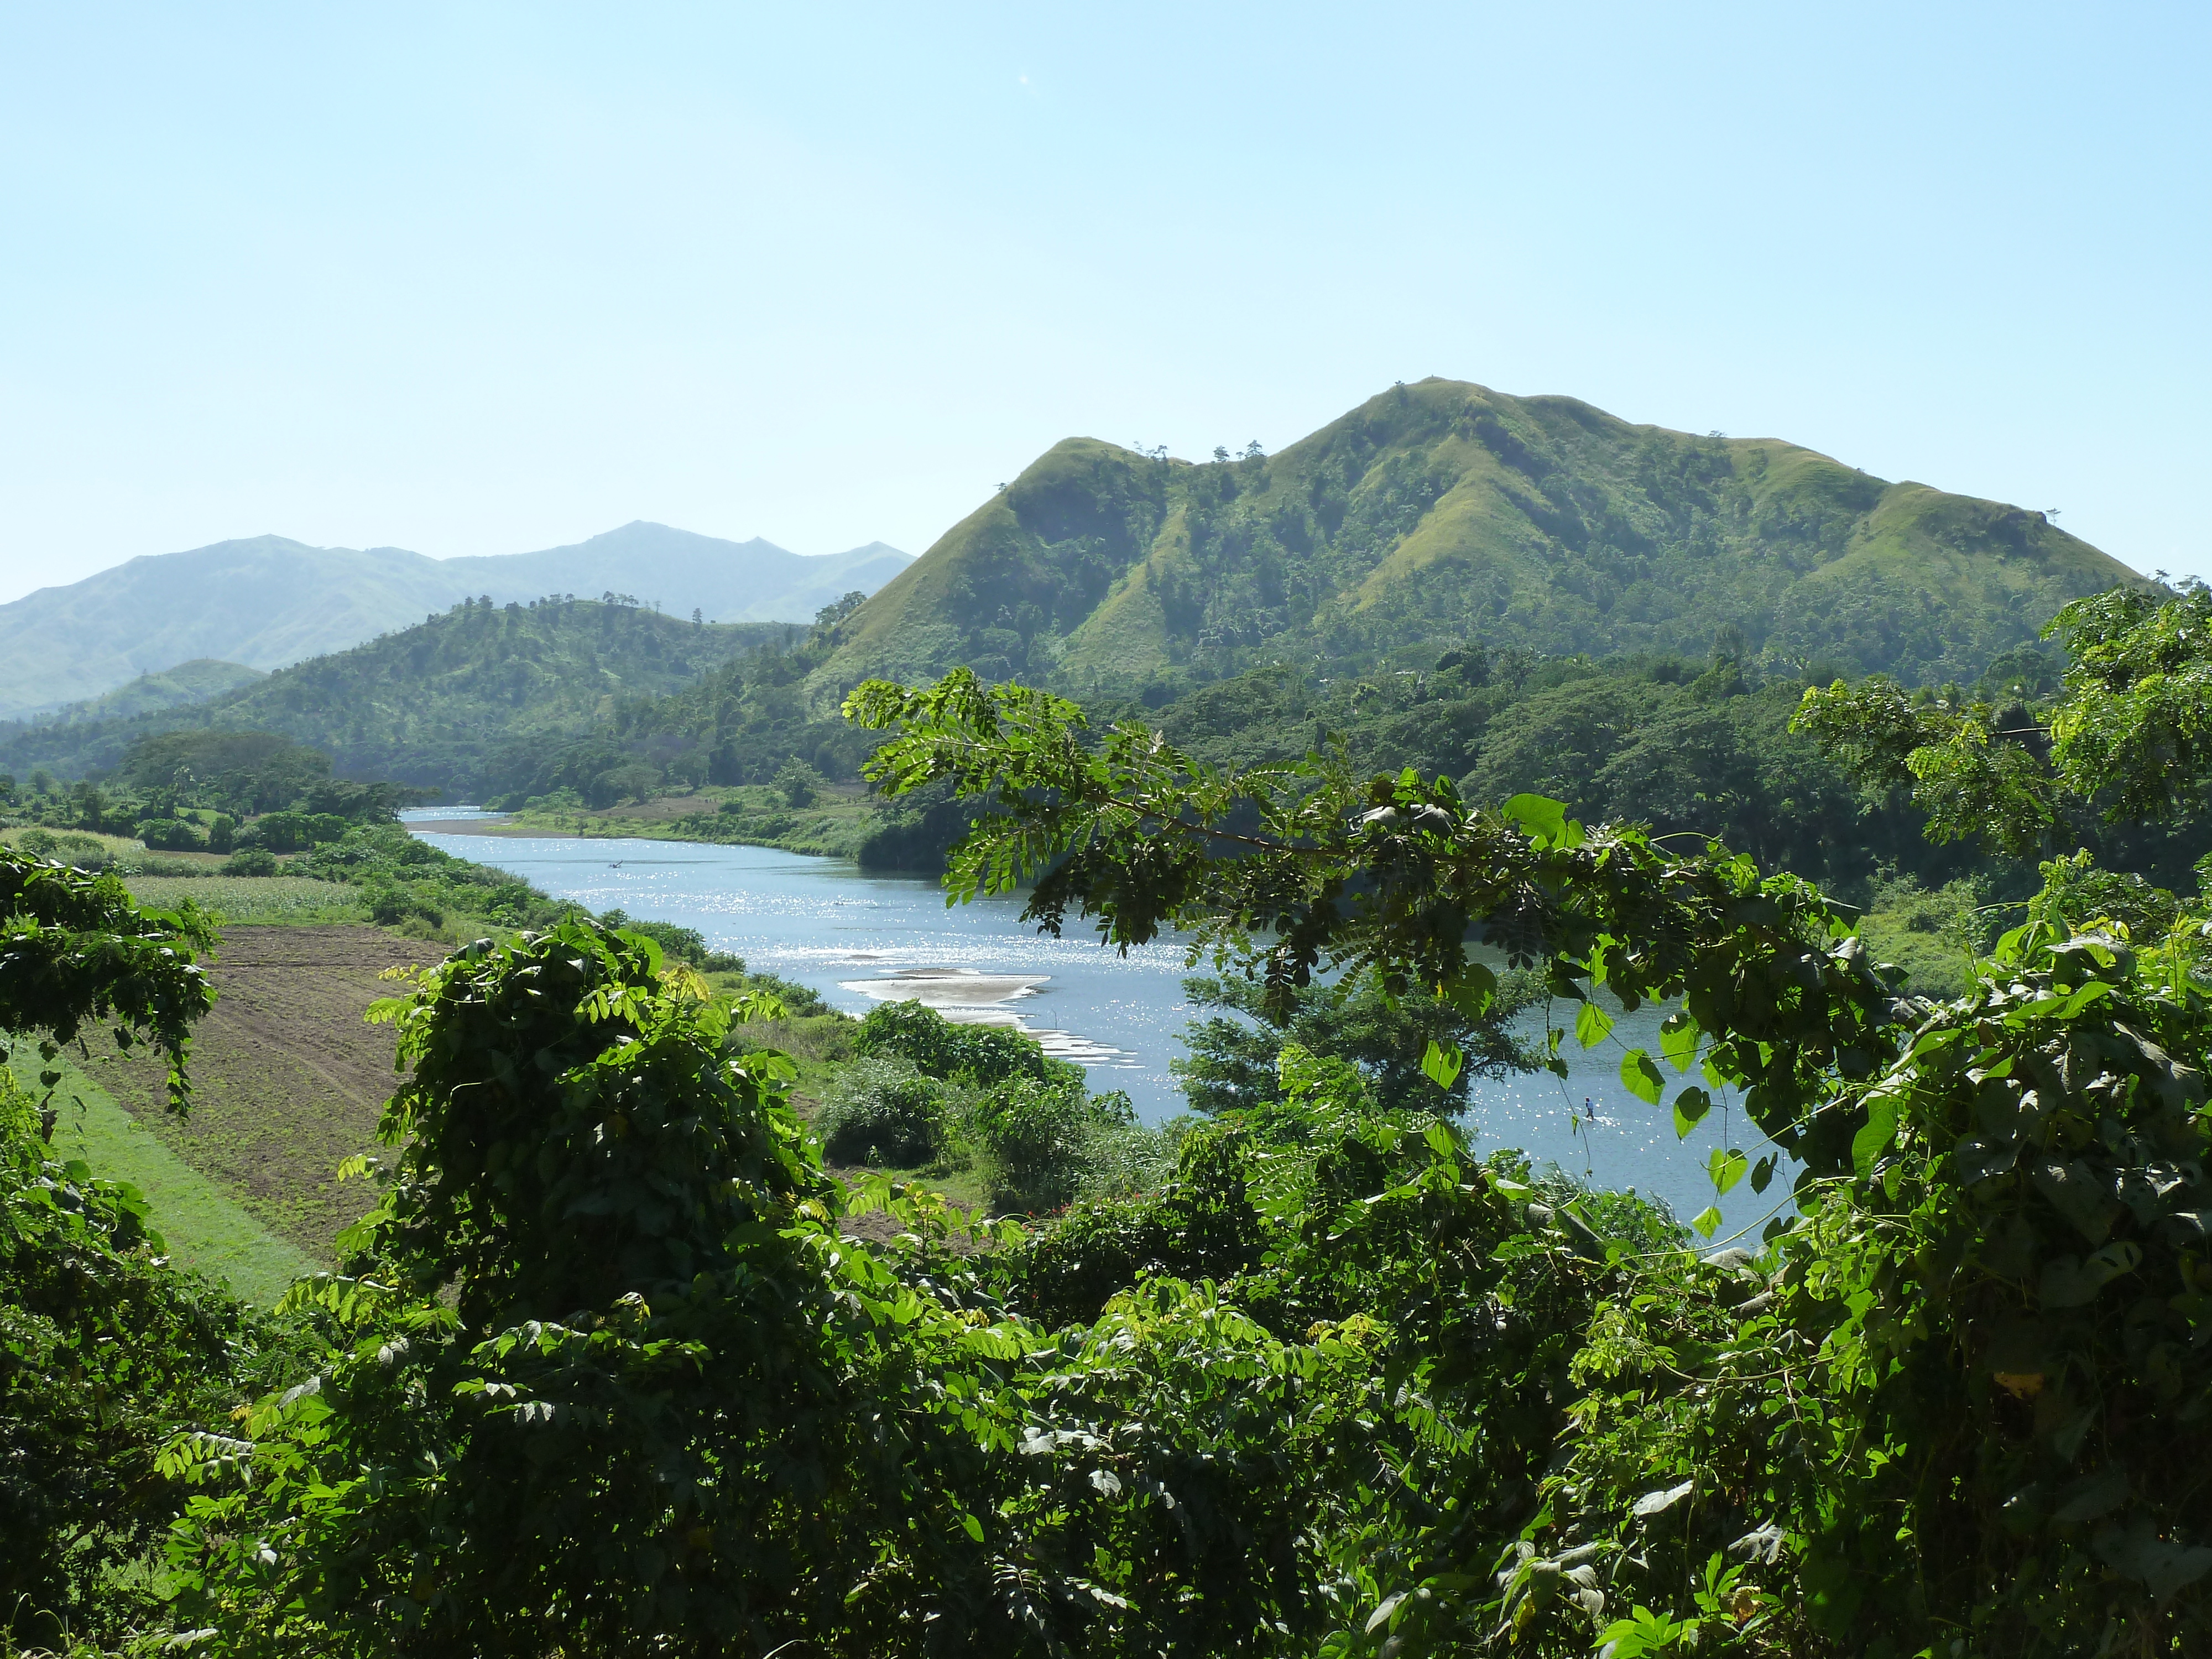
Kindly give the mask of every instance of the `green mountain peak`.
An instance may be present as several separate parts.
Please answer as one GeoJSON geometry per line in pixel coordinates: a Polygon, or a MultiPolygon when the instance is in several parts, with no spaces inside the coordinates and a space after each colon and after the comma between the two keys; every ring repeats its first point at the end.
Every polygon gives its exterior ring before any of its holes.
{"type": "Polygon", "coordinates": [[[1911,679],[1972,678],[1995,653],[2028,639],[2066,599],[2141,577],[2033,511],[1878,478],[1782,440],[1705,437],[1625,422],[1572,398],[1512,396],[1469,383],[1432,379],[1386,391],[1279,453],[1191,465],[1082,437],[1057,443],[882,589],[843,626],[839,647],[809,684],[817,708],[864,677],[933,675],[957,663],[1093,693],[1123,693],[1215,680],[1268,661],[1359,656],[1468,642],[1559,653],[1661,650],[1702,653],[1722,629],[1739,630],[1750,650],[1850,673],[1886,669],[1911,679]]]}

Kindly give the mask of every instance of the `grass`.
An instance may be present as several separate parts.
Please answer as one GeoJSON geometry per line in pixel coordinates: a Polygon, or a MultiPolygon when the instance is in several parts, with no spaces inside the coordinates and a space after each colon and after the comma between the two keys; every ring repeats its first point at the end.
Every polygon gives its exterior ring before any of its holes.
{"type": "MultiPolygon", "coordinates": [[[[188,1164],[120,1105],[83,1067],[63,1060],[64,1079],[54,1097],[60,1114],[52,1139],[55,1151],[64,1158],[81,1158],[100,1178],[130,1182],[143,1194],[173,1260],[184,1266],[228,1281],[238,1295],[260,1306],[271,1306],[292,1279],[316,1270],[321,1264],[260,1224],[222,1183],[188,1164]]],[[[18,1045],[11,1062],[23,1087],[36,1093],[39,1065],[34,1047],[18,1045]]]]}
{"type": "Polygon", "coordinates": [[[319,1263],[332,1260],[334,1237],[374,1202],[367,1184],[337,1181],[339,1163],[356,1153],[385,1154],[375,1136],[384,1104],[396,1087],[393,1031],[363,1023],[369,1002],[403,988],[378,978],[385,968],[441,959],[446,950],[365,925],[234,927],[212,965],[220,1000],[196,1030],[188,1066],[195,1097],[190,1121],[180,1122],[163,1111],[163,1073],[149,1057],[119,1060],[106,1067],[107,1089],[120,1106],[171,1153],[230,1192],[257,1224],[319,1263]]]}
{"type": "Polygon", "coordinates": [[[1964,994],[1973,956],[1988,946],[1992,927],[1982,909],[1982,889],[1971,878],[1954,881],[1932,891],[1905,877],[1878,886],[1872,906],[1861,919],[1860,930],[1871,958],[1905,969],[1907,992],[1943,1000],[1964,994]]]}
{"type": "Polygon", "coordinates": [[[137,876],[125,878],[132,896],[142,906],[162,909],[174,908],[188,898],[232,925],[363,921],[368,915],[358,889],[349,885],[293,876],[231,877],[211,874],[204,876],[137,876]]]}
{"type": "Polygon", "coordinates": [[[723,844],[760,845],[823,856],[853,857],[876,821],[875,809],[866,790],[859,785],[827,786],[814,805],[793,809],[771,785],[707,787],[687,793],[659,796],[646,802],[598,810],[556,804],[524,807],[495,833],[611,837],[639,836],[723,844]]]}

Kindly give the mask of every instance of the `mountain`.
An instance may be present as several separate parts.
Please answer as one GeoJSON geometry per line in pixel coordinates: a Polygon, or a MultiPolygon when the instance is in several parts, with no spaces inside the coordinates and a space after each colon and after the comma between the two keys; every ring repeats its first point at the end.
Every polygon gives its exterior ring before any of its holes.
{"type": "Polygon", "coordinates": [[[1885,670],[1912,681],[1974,678],[1994,654],[2028,639],[2067,599],[2142,577],[2032,511],[1873,477],[1781,440],[1704,437],[1626,422],[1571,398],[1511,396],[1436,378],[1386,392],[1282,452],[1194,465],[1078,437],[1056,445],[878,592],[839,629],[839,647],[808,684],[810,701],[823,708],[861,678],[931,676],[958,662],[1092,694],[1143,693],[1150,702],[1270,661],[1376,659],[1395,651],[1473,643],[1547,654],[1707,651],[1719,633],[1755,655],[1842,673],[1885,670]]]}
{"type": "Polygon", "coordinates": [[[118,768],[137,740],[166,731],[277,732],[329,754],[340,777],[394,781],[458,793],[473,791],[489,758],[519,740],[586,733],[617,714],[629,701],[688,687],[712,669],[799,631],[781,623],[703,624],[622,603],[567,599],[500,605],[465,600],[447,611],[351,649],[310,659],[208,699],[110,720],[33,725],[0,733],[0,770],[21,778],[43,767],[66,779],[118,768]]]}
{"type": "Polygon", "coordinates": [[[687,618],[694,608],[719,622],[811,622],[817,611],[852,591],[872,592],[908,563],[908,556],[879,543],[825,557],[803,557],[758,539],[738,544],[641,521],[574,545],[532,553],[435,560],[399,549],[313,548],[276,536],[222,543],[191,551],[138,558],[67,586],[43,589],[0,608],[0,719],[53,710],[189,659],[216,658],[266,671],[356,644],[441,612],[465,596],[521,602],[559,592],[592,599],[618,592],[687,618]]]}
{"type": "Polygon", "coordinates": [[[66,706],[50,716],[54,724],[76,724],[118,720],[201,702],[264,678],[264,670],[211,659],[197,659],[163,672],[142,676],[94,699],[66,706]]]}

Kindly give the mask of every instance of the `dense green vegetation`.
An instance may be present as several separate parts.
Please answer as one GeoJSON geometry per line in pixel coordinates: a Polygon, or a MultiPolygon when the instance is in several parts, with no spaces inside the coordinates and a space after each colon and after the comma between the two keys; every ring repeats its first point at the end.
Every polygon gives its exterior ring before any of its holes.
{"type": "MultiPolygon", "coordinates": [[[[951,865],[956,896],[1036,881],[1029,915],[1134,944],[1176,926],[1224,953],[1215,1000],[1273,1028],[1272,1079],[1243,1038],[1210,1045],[1222,1106],[1096,1181],[1121,1124],[1022,1040],[890,1004],[863,1023],[824,1133],[997,1160],[996,1184],[1071,1207],[1020,1231],[973,1223],[919,1191],[830,1182],[788,1096],[796,1067],[753,1036],[782,1010],[702,993],[698,941],[569,919],[459,952],[387,1006],[410,1067],[386,1115],[380,1202],[265,1335],[217,1310],[220,1354],[143,1322],[167,1371],[136,1380],[124,1327],[54,1316],[5,1280],[39,1367],[9,1370],[5,1431],[18,1441],[81,1419],[43,1379],[91,1365],[142,1404],[127,1432],[40,1464],[39,1527],[96,1522],[110,1570],[80,1580],[25,1577],[32,1608],[109,1633],[156,1615],[234,1654],[854,1653],[1754,1655],[2194,1653],[2212,1638],[2212,1540],[2202,1521],[2212,1297],[2199,1168],[2212,1144],[2203,902],[2081,857],[2063,859],[1949,1003],[1902,999],[1845,915],[1808,884],[1715,844],[1582,823],[1542,795],[1471,805],[1446,774],[1218,767],[1135,725],[1092,732],[1073,703],[957,674],[929,690],[863,687],[852,712],[890,739],[868,766],[888,794],[949,789],[981,815],[951,865]],[[1737,1239],[1468,1150],[1447,1109],[1503,1013],[1536,987],[1571,1016],[1549,1042],[1617,1046],[1603,1000],[1671,1006],[1657,1053],[1622,1049],[1623,1082],[1686,1130],[1724,1103],[1800,1160],[1787,1195],[1774,1163],[1717,1148],[1713,1184],[1771,1194],[1769,1220],[1737,1239]],[[160,1616],[112,1585],[167,1518],[160,1616]],[[1528,977],[1501,977],[1476,934],[1528,977]],[[887,1208],[889,1237],[850,1234],[887,1208]]],[[[1969,825],[2024,850],[2075,811],[2191,815],[2203,780],[2189,686],[2211,654],[2189,597],[2069,612],[2072,678],[2021,725],[1865,690],[1808,698],[1800,719],[1875,784],[1899,750],[1940,836],[1969,825]],[[2094,705],[2098,743],[2154,744],[2163,789],[2100,771],[2075,744],[2094,705]]],[[[58,1030],[102,1005],[143,1023],[188,975],[189,925],[136,919],[93,877],[20,865],[15,910],[138,947],[59,948],[19,918],[0,971],[11,1027],[58,1030]]],[[[181,1285],[126,1222],[16,1232],[32,1286],[65,1247],[114,1281],[181,1285]]],[[[10,1204],[107,1216],[16,1114],[10,1204]]],[[[374,842],[365,826],[305,859],[374,842]]]]}
{"type": "Polygon", "coordinates": [[[70,585],[46,588],[0,606],[0,715],[13,717],[106,698],[154,664],[185,665],[143,680],[125,701],[190,701],[172,694],[209,679],[207,658],[264,671],[351,647],[445,611],[465,594],[526,603],[547,596],[595,598],[611,590],[673,616],[730,623],[798,623],[852,588],[873,591],[908,562],[907,556],[878,543],[828,556],[802,557],[757,538],[740,544],[639,520],[575,544],[531,553],[435,560],[399,549],[320,548],[270,535],[134,560],[70,585]]]}
{"type": "Polygon", "coordinates": [[[479,789],[484,765],[504,747],[535,734],[587,732],[623,696],[673,690],[761,642],[796,632],[774,624],[710,625],[664,615],[612,598],[497,605],[471,599],[398,633],[284,669],[229,693],[128,720],[22,727],[0,742],[0,766],[22,778],[40,766],[68,778],[117,767],[143,738],[167,731],[269,731],[289,737],[329,754],[339,776],[386,779],[465,795],[479,789]]]}
{"type": "Polygon", "coordinates": [[[1879,480],[1786,442],[1705,438],[1626,423],[1567,398],[1515,398],[1466,383],[1431,380],[1389,391],[1273,458],[1253,453],[1194,466],[1086,439],[1058,444],[871,599],[809,688],[822,709],[867,674],[931,675],[964,663],[990,679],[1017,676],[1090,697],[1142,693],[1155,707],[1189,687],[1267,664],[1357,661],[1395,650],[1473,643],[1547,653],[1701,653],[1717,627],[1740,629],[1751,656],[1825,673],[1889,671],[1910,682],[1972,678],[1996,653],[2027,641],[2063,602],[2136,578],[2124,567],[2028,511],[1879,480]]]}

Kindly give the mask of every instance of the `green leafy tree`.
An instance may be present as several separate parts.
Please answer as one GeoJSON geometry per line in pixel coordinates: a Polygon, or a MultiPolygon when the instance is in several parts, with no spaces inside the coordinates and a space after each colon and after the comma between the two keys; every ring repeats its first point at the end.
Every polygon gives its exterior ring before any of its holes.
{"type": "Polygon", "coordinates": [[[1285,1011],[1272,1009],[1263,986],[1239,978],[1193,977],[1183,981],[1186,996],[1195,1007],[1231,1011],[1188,1024],[1182,1036],[1189,1055],[1170,1063],[1194,1108],[1210,1114],[1246,1109],[1278,1097],[1279,1054],[1287,1043],[1360,1066],[1376,1099],[1389,1107],[1437,1108],[1437,1085],[1420,1064],[1431,1041],[1457,1049],[1466,1060],[1444,1095],[1455,1106],[1464,1102],[1470,1079],[1539,1069],[1545,1061],[1541,1046],[1514,1035],[1509,1025],[1539,994],[1541,983],[1532,975],[1510,975],[1493,1006],[1480,1021],[1431,998],[1392,999],[1363,981],[1302,988],[1285,1011]]]}
{"type": "MultiPolygon", "coordinates": [[[[12,1072],[0,1069],[0,1628],[19,1632],[112,1624],[118,1612],[110,1582],[142,1553],[167,1517],[153,1454],[179,1418],[224,1395],[233,1361],[244,1354],[241,1311],[224,1295],[167,1271],[143,1198],[130,1186],[94,1179],[84,1164],[57,1161],[46,1144],[55,1117],[20,1088],[12,1072]]],[[[149,1041],[169,1061],[170,1109],[182,1114],[189,1104],[183,1067],[191,1025],[213,1002],[212,985],[192,958],[214,939],[205,919],[188,907],[174,915],[137,910],[118,880],[0,852],[0,1030],[9,1044],[37,1042],[50,1103],[60,1044],[82,1042],[88,1028],[106,1026],[121,1048],[149,1041]]]]}
{"type": "Polygon", "coordinates": [[[820,773],[808,763],[793,756],[776,773],[774,783],[790,807],[802,808],[812,805],[819,799],[824,781],[820,773]]]}
{"type": "MultiPolygon", "coordinates": [[[[1538,1478],[1489,1425],[1454,1413],[1499,1400],[1445,1345],[1405,1356],[1425,1411],[1468,1425],[1431,1472],[1457,1500],[1506,1475],[1529,1484],[1497,1506],[1377,1513],[1339,1559],[1360,1565],[1364,1617],[1344,1626],[1336,1650],[1470,1650],[1506,1635],[1543,1652],[1584,1650],[1593,1640],[1683,1645],[1699,1631],[1801,1651],[1918,1650],[1965,1632],[1960,1651],[2087,1650],[2124,1629],[2143,1652],[2185,1653],[2203,1638],[2212,1552],[2188,1475],[2212,1450],[2191,1402],[2205,1389],[2201,1214],[2185,1175],[2209,1151],[2203,1063],[2212,1045],[2193,934],[2145,952],[2116,935],[2035,922],[2005,937],[1966,999],[1927,1014],[1892,1000],[1846,925],[1814,892],[1724,854],[1670,858],[1632,830],[1583,829],[1551,802],[1522,796],[1491,815],[1411,773],[1360,782],[1315,763],[1262,775],[1223,775],[1130,726],[1087,741],[1079,712],[1056,698],[956,673],[931,689],[863,685],[848,705],[858,719],[895,732],[872,769],[890,793],[943,778],[999,799],[951,866],[957,895],[1036,884],[1027,914],[1055,932],[1073,912],[1125,946],[1177,926],[1218,951],[1245,942],[1280,1011],[1324,963],[1369,974],[1395,996],[1419,989],[1480,1018],[1498,992],[1463,946],[1480,923],[1580,1005],[1574,1036],[1594,1047],[1612,1025],[1588,989],[1680,1003],[1662,1027],[1662,1054],[1625,1053],[1623,1082],[1689,1128],[1728,1087],[1759,1127],[1802,1160],[1796,1221],[1770,1223],[1767,1251],[1713,1264],[1746,1272],[1731,1291],[1686,1262],[1630,1273],[1626,1294],[1591,1303],[1549,1472],[1538,1478]],[[1669,1086],[1662,1060],[1698,1080],[1669,1086]]],[[[1531,1204],[1526,1222],[1582,1241],[1611,1272],[1630,1264],[1574,1209],[1531,1204]]],[[[1725,1147],[1713,1154],[1715,1188],[1765,1187],[1774,1167],[1725,1147]]],[[[1449,1083],[1463,1057],[1432,1042],[1431,1074],[1449,1083]]],[[[1322,1229],[1332,1207],[1301,1199],[1322,1229]]]]}

